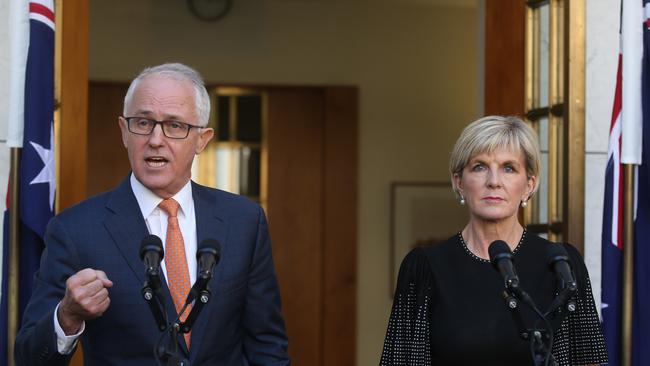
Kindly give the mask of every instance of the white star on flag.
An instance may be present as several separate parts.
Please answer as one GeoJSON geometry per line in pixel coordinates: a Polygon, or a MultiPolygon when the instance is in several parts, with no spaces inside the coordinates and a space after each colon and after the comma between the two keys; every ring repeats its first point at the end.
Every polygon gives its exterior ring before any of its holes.
{"type": "Polygon", "coordinates": [[[34,142],[30,141],[31,144],[43,162],[44,166],[37,176],[30,182],[30,185],[40,183],[49,183],[49,196],[50,210],[53,211],[53,207],[55,196],[55,173],[54,158],[53,145],[54,141],[53,130],[53,124],[51,124],[50,137],[50,150],[46,149],[42,146],[34,142]]]}

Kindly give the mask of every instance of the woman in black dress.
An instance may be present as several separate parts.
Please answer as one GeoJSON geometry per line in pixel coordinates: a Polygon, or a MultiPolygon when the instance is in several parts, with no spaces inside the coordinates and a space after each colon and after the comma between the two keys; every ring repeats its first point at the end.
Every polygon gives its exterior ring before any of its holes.
{"type": "Polygon", "coordinates": [[[406,256],[401,267],[380,364],[385,365],[518,365],[551,364],[553,360],[559,365],[595,365],[607,362],[607,354],[586,268],[580,255],[572,245],[552,243],[527,231],[518,221],[519,207],[524,207],[537,188],[539,169],[539,148],[535,132],[518,117],[489,116],[478,120],[467,126],[456,143],[450,159],[450,171],[453,187],[460,203],[469,209],[469,222],[458,234],[435,246],[415,249],[406,256]],[[503,240],[512,251],[520,287],[528,293],[542,313],[549,309],[558,291],[558,282],[547,261],[550,246],[562,245],[567,251],[577,283],[577,290],[570,300],[575,306],[574,312],[563,306],[547,315],[548,322],[541,321],[531,307],[521,302],[515,310],[508,309],[503,297],[504,280],[489,262],[488,246],[495,240],[503,240]],[[538,353],[531,350],[531,342],[521,337],[522,329],[542,329],[543,341],[538,343],[538,353]],[[545,357],[544,346],[550,346],[548,327],[553,329],[552,356],[545,357]]]}

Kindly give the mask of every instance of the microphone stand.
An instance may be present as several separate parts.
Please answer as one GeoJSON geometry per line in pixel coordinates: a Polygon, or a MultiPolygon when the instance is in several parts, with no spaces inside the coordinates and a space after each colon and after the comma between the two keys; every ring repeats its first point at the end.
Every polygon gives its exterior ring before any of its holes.
{"type": "Polygon", "coordinates": [[[518,286],[506,286],[502,293],[505,302],[519,330],[519,333],[522,338],[529,341],[530,348],[534,366],[557,366],[557,363],[552,354],[551,349],[553,337],[552,328],[547,318],[540,311],[530,296],[518,286]],[[535,328],[526,328],[520,311],[520,301],[526,303],[540,318],[545,324],[548,330],[535,328]]]}
{"type": "Polygon", "coordinates": [[[197,299],[199,301],[195,301],[191,311],[185,321],[180,323],[176,323],[179,327],[181,333],[189,333],[191,330],[194,323],[198,317],[204,306],[210,301],[211,295],[210,289],[205,289],[201,290],[197,299]]]}
{"type": "Polygon", "coordinates": [[[186,303],[181,310],[177,319],[172,323],[168,323],[166,313],[162,311],[162,295],[159,290],[153,291],[148,281],[146,281],[141,291],[144,299],[148,302],[150,309],[156,320],[159,330],[163,332],[154,349],[154,353],[160,365],[171,366],[190,366],[189,360],[183,358],[178,351],[178,335],[190,332],[194,323],[205,305],[210,301],[211,293],[209,289],[205,289],[201,290],[188,316],[184,322],[179,319],[191,302],[186,303]],[[169,348],[163,344],[165,333],[169,333],[169,348]]]}
{"type": "Polygon", "coordinates": [[[163,298],[159,288],[153,289],[151,285],[149,280],[146,280],[141,290],[141,293],[144,299],[146,300],[153,315],[160,331],[164,331],[167,327],[168,322],[166,312],[161,311],[164,306],[163,298]]]}
{"type": "Polygon", "coordinates": [[[164,300],[159,286],[152,286],[152,281],[146,280],[141,290],[141,294],[147,303],[156,321],[159,330],[163,332],[154,349],[154,354],[159,364],[169,366],[189,366],[189,361],[185,360],[178,354],[177,335],[179,328],[177,322],[173,324],[168,323],[167,313],[164,310],[164,300]],[[162,343],[165,332],[169,331],[172,341],[169,349],[162,343]]]}

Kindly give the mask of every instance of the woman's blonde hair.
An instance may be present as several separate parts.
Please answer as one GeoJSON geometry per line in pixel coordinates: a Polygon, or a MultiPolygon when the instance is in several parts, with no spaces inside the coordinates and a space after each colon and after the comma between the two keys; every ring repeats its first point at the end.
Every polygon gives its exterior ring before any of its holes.
{"type": "MultiPolygon", "coordinates": [[[[484,153],[490,153],[498,149],[503,148],[513,151],[520,151],[524,154],[526,169],[526,173],[529,178],[538,177],[540,164],[540,152],[537,134],[533,129],[520,118],[512,116],[486,116],[471,123],[464,129],[457,141],[451,154],[449,164],[449,170],[454,191],[458,196],[458,189],[454,180],[454,175],[457,174],[462,177],[462,172],[465,167],[474,156],[484,153]]],[[[537,179],[531,195],[537,190],[539,180],[537,179]]]]}

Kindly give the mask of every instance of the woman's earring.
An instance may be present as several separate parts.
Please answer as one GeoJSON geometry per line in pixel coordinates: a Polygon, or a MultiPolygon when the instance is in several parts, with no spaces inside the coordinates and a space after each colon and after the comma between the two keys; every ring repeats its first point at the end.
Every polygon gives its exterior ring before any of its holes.
{"type": "Polygon", "coordinates": [[[521,202],[521,206],[522,208],[526,208],[528,204],[526,200],[522,200],[521,202]]]}
{"type": "Polygon", "coordinates": [[[467,203],[466,202],[463,196],[461,194],[459,202],[461,206],[463,206],[467,203]]]}

